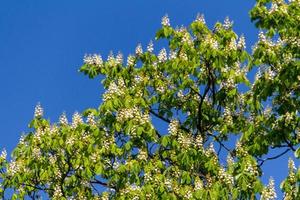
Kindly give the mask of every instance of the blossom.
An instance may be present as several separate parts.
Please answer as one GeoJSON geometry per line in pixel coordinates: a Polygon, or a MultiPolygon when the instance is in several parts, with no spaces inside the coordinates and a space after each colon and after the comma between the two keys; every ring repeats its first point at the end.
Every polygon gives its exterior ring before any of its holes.
{"type": "Polygon", "coordinates": [[[138,152],[140,153],[137,155],[137,159],[146,161],[148,157],[148,155],[147,151],[146,151],[142,149],[138,152]]]}
{"type": "Polygon", "coordinates": [[[290,158],[289,157],[288,163],[288,167],[289,171],[293,171],[296,170],[295,164],[293,160],[290,158]]]}
{"type": "Polygon", "coordinates": [[[269,11],[270,13],[274,12],[278,10],[278,4],[274,2],[273,2],[269,11]]]}
{"type": "Polygon", "coordinates": [[[68,125],[68,120],[65,112],[64,111],[60,117],[59,116],[59,121],[60,125],[68,125]]]}
{"type": "Polygon", "coordinates": [[[201,180],[200,180],[197,176],[195,180],[195,184],[194,188],[196,191],[202,189],[203,188],[203,184],[201,180]]]}
{"type": "Polygon", "coordinates": [[[227,107],[225,107],[224,110],[224,118],[225,122],[229,125],[232,125],[233,123],[232,115],[230,109],[227,107]]]}
{"type": "Polygon", "coordinates": [[[125,86],[124,81],[123,82],[120,78],[117,83],[117,85],[115,82],[111,82],[109,86],[107,91],[103,94],[103,100],[104,102],[113,98],[114,95],[120,96],[124,95],[125,91],[124,93],[125,86]]]}
{"type": "Polygon", "coordinates": [[[169,52],[169,60],[177,59],[176,58],[177,56],[177,52],[172,50],[169,52]]]}
{"type": "Polygon", "coordinates": [[[6,149],[3,149],[1,153],[0,158],[2,160],[6,160],[7,154],[7,153],[6,149]]]}
{"type": "Polygon", "coordinates": [[[42,108],[40,103],[39,103],[35,106],[34,117],[37,118],[44,116],[43,115],[43,108],[42,108]]]}
{"type": "Polygon", "coordinates": [[[135,51],[136,55],[140,55],[144,53],[143,52],[142,45],[139,43],[136,48],[135,51]]]}
{"type": "Polygon", "coordinates": [[[116,57],[116,64],[122,65],[123,61],[123,57],[122,53],[119,52],[116,57]]]}
{"type": "Polygon", "coordinates": [[[86,122],[91,125],[93,126],[97,124],[96,123],[94,115],[91,113],[87,116],[86,122]]]}
{"type": "Polygon", "coordinates": [[[206,24],[206,22],[203,14],[198,13],[195,21],[200,22],[204,24],[206,24]]]}
{"type": "Polygon", "coordinates": [[[190,134],[186,134],[180,133],[178,137],[178,141],[180,145],[181,144],[183,148],[188,148],[192,143],[192,138],[190,134]]]}
{"type": "Polygon", "coordinates": [[[75,112],[72,117],[72,127],[75,128],[80,124],[84,123],[83,122],[83,121],[80,114],[77,112],[75,112]]]}
{"type": "Polygon", "coordinates": [[[151,39],[147,47],[147,51],[151,53],[152,53],[154,49],[153,45],[154,46],[152,41],[151,39]]]}
{"type": "Polygon", "coordinates": [[[198,148],[203,148],[203,139],[201,135],[199,133],[196,137],[195,142],[195,146],[198,148]]]}
{"type": "Polygon", "coordinates": [[[218,177],[219,175],[220,180],[224,181],[227,185],[232,185],[234,184],[234,180],[233,176],[229,174],[226,172],[225,172],[224,168],[221,167],[219,170],[218,177]]]}
{"type": "Polygon", "coordinates": [[[88,54],[85,55],[83,60],[84,64],[91,65],[101,66],[103,65],[103,61],[101,55],[93,54],[94,55],[88,54]]]}
{"type": "Polygon", "coordinates": [[[242,35],[239,39],[238,41],[237,48],[240,49],[245,49],[246,47],[245,37],[242,35]]]}
{"type": "Polygon", "coordinates": [[[63,195],[59,185],[56,185],[54,188],[53,198],[56,199],[60,199],[63,195]]]}
{"type": "Polygon", "coordinates": [[[224,21],[223,27],[225,27],[223,28],[227,30],[230,29],[232,27],[233,23],[234,22],[230,21],[229,17],[226,17],[224,21]]]}
{"type": "Polygon", "coordinates": [[[162,17],[161,24],[164,26],[170,26],[170,21],[168,16],[166,13],[166,15],[162,17]]]}
{"type": "Polygon", "coordinates": [[[274,180],[272,177],[269,179],[269,183],[268,186],[264,188],[261,195],[261,199],[264,200],[273,200],[277,198],[277,197],[274,186],[275,184],[274,185],[274,180]]]}
{"type": "Polygon", "coordinates": [[[167,59],[167,52],[165,48],[161,49],[161,50],[158,55],[158,62],[161,63],[166,61],[167,59]]]}
{"type": "Polygon", "coordinates": [[[268,41],[267,40],[265,35],[264,32],[260,31],[258,37],[259,37],[259,41],[264,42],[268,41]]]}
{"type": "Polygon", "coordinates": [[[134,66],[135,62],[135,57],[133,55],[129,55],[127,58],[127,66],[134,66]]]}
{"type": "Polygon", "coordinates": [[[21,168],[21,166],[19,162],[15,161],[11,161],[8,166],[7,171],[8,174],[12,176],[19,172],[20,172],[21,168]]]}
{"type": "Polygon", "coordinates": [[[232,38],[229,44],[229,49],[232,50],[236,50],[237,46],[236,40],[233,38],[232,38]]]}
{"type": "Polygon", "coordinates": [[[179,121],[177,120],[173,120],[175,119],[171,120],[170,125],[169,123],[168,131],[170,135],[176,135],[178,133],[179,127],[179,121]]]}

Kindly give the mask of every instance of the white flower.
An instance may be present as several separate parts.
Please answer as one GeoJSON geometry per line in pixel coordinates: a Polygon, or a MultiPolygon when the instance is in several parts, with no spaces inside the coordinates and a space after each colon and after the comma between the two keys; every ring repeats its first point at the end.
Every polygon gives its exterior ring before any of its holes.
{"type": "Polygon", "coordinates": [[[236,40],[233,38],[231,38],[231,40],[229,44],[229,49],[232,50],[236,50],[237,46],[236,40]]]}
{"type": "Polygon", "coordinates": [[[197,22],[202,22],[200,23],[206,24],[204,17],[204,15],[203,14],[199,14],[198,12],[196,19],[197,22]]]}
{"type": "Polygon", "coordinates": [[[135,62],[135,57],[133,55],[129,55],[127,59],[127,66],[134,66],[135,62]]]}
{"type": "Polygon", "coordinates": [[[184,197],[187,199],[192,199],[193,196],[191,191],[189,190],[185,193],[184,197]]]}
{"type": "Polygon", "coordinates": [[[153,45],[154,46],[152,41],[151,39],[147,47],[147,51],[151,53],[152,53],[154,49],[153,45]]]}
{"type": "Polygon", "coordinates": [[[195,180],[195,189],[196,191],[202,189],[203,188],[203,184],[201,180],[197,177],[195,180]]]}
{"type": "Polygon", "coordinates": [[[167,52],[165,48],[161,49],[161,50],[158,55],[158,62],[161,63],[167,61],[167,52]]]}
{"type": "Polygon", "coordinates": [[[74,142],[75,144],[75,139],[72,135],[71,137],[68,137],[66,141],[66,144],[69,146],[73,146],[74,142]]]}
{"type": "Polygon", "coordinates": [[[225,122],[229,125],[232,125],[233,123],[232,115],[230,109],[227,107],[225,107],[224,110],[224,118],[225,122]]]}
{"type": "Polygon", "coordinates": [[[232,20],[231,22],[229,18],[230,17],[226,17],[224,21],[224,22],[223,26],[225,30],[226,28],[227,30],[231,28],[233,24],[232,20]]]}
{"type": "Polygon", "coordinates": [[[274,186],[274,184],[275,186],[274,181],[272,177],[269,179],[269,183],[268,186],[264,188],[261,195],[261,199],[264,200],[273,200],[277,198],[277,197],[274,186]]]}
{"type": "Polygon", "coordinates": [[[61,190],[59,186],[57,184],[54,188],[53,198],[56,199],[60,199],[63,195],[61,190]]]}
{"type": "Polygon", "coordinates": [[[7,171],[8,174],[12,176],[19,172],[20,172],[21,168],[20,162],[19,164],[17,161],[11,161],[8,166],[7,171]]]}
{"type": "Polygon", "coordinates": [[[34,147],[32,151],[32,153],[33,157],[37,159],[41,156],[41,152],[39,148],[38,147],[34,147]]]}
{"type": "Polygon", "coordinates": [[[72,117],[72,127],[75,128],[80,124],[84,123],[83,122],[83,121],[80,114],[77,112],[75,112],[72,117]]]}
{"type": "Polygon", "coordinates": [[[93,126],[96,125],[95,118],[93,114],[91,112],[87,117],[86,122],[87,120],[87,123],[93,126]]]}
{"type": "Polygon", "coordinates": [[[288,163],[288,167],[290,171],[292,171],[296,170],[295,164],[293,160],[290,158],[289,157],[288,163]]]}
{"type": "Polygon", "coordinates": [[[171,120],[170,125],[169,123],[168,131],[170,135],[177,135],[179,128],[179,121],[177,120],[173,120],[175,119],[171,120]]]}
{"type": "Polygon", "coordinates": [[[260,31],[258,37],[259,35],[259,41],[264,42],[268,41],[267,40],[265,35],[264,32],[260,31]]]}
{"type": "Polygon", "coordinates": [[[6,160],[7,154],[6,149],[3,149],[1,153],[0,158],[2,160],[6,160]]]}
{"type": "Polygon", "coordinates": [[[227,163],[228,165],[232,165],[234,162],[234,161],[233,157],[229,154],[227,156],[227,163]]]}
{"type": "Polygon", "coordinates": [[[116,63],[120,65],[122,65],[123,61],[123,55],[119,52],[117,56],[116,57],[116,63]]]}
{"type": "Polygon", "coordinates": [[[59,116],[59,121],[60,125],[68,125],[68,120],[65,112],[64,111],[60,117],[59,116]]]}
{"type": "Polygon", "coordinates": [[[142,45],[139,43],[136,48],[135,51],[136,55],[140,55],[144,53],[143,52],[142,45]]]}
{"type": "Polygon", "coordinates": [[[203,139],[201,135],[199,133],[196,137],[195,142],[196,147],[201,148],[203,148],[203,139]]]}
{"type": "Polygon", "coordinates": [[[237,46],[238,49],[245,49],[246,47],[245,37],[242,35],[239,39],[237,46]]]}
{"type": "Polygon", "coordinates": [[[183,133],[179,133],[178,140],[179,144],[181,144],[183,148],[188,148],[192,143],[192,138],[190,134],[186,134],[184,135],[183,133]]]}
{"type": "Polygon", "coordinates": [[[148,155],[147,151],[143,150],[140,150],[138,156],[137,154],[137,159],[146,161],[148,157],[148,155]]]}
{"type": "Polygon", "coordinates": [[[34,115],[35,118],[40,117],[44,116],[43,115],[43,108],[42,108],[40,103],[38,103],[35,108],[34,115]]]}
{"type": "Polygon", "coordinates": [[[226,172],[225,172],[224,168],[220,168],[219,171],[219,178],[223,181],[228,185],[233,185],[234,183],[234,179],[231,175],[226,172]]]}
{"type": "Polygon", "coordinates": [[[168,15],[166,15],[162,17],[161,24],[164,26],[170,26],[170,21],[168,15]]]}
{"type": "Polygon", "coordinates": [[[172,50],[169,52],[169,60],[177,59],[176,58],[177,56],[177,52],[172,50]]]}
{"type": "Polygon", "coordinates": [[[277,3],[273,2],[269,11],[270,13],[274,12],[278,10],[278,6],[277,3]]]}
{"type": "Polygon", "coordinates": [[[113,95],[122,96],[125,92],[124,93],[125,86],[124,82],[120,80],[118,80],[118,84],[114,83],[116,82],[111,82],[109,86],[107,91],[103,94],[103,100],[104,102],[113,98],[113,95]]]}
{"type": "Polygon", "coordinates": [[[83,60],[84,64],[91,65],[101,66],[103,65],[103,61],[101,55],[93,54],[94,55],[88,54],[85,55],[83,60]]]}

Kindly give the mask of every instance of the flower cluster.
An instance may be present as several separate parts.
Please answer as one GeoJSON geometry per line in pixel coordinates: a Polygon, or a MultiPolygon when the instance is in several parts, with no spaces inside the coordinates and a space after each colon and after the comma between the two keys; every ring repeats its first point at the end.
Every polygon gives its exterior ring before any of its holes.
{"type": "Polygon", "coordinates": [[[197,192],[197,190],[201,190],[203,187],[203,182],[197,177],[196,177],[194,185],[194,188],[197,192]]]}
{"type": "Polygon", "coordinates": [[[35,118],[42,117],[43,115],[43,108],[42,108],[40,103],[38,103],[35,108],[34,115],[35,118]]]}
{"type": "Polygon", "coordinates": [[[121,123],[123,123],[128,120],[133,119],[137,122],[141,123],[142,124],[147,123],[149,120],[149,115],[147,113],[143,114],[141,113],[137,107],[132,107],[134,108],[124,108],[119,110],[117,114],[116,120],[121,123]]]}
{"type": "Polygon", "coordinates": [[[269,182],[268,186],[264,188],[261,195],[261,199],[264,200],[273,200],[277,198],[277,197],[274,186],[274,181],[271,177],[269,180],[269,182]]]}
{"type": "Polygon", "coordinates": [[[59,185],[56,185],[54,188],[53,198],[56,199],[61,199],[61,198],[63,195],[59,185]]]}
{"type": "Polygon", "coordinates": [[[203,147],[203,139],[201,135],[200,134],[196,136],[195,141],[195,146],[200,149],[204,148],[203,147]]]}
{"type": "Polygon", "coordinates": [[[0,156],[0,161],[6,160],[7,154],[6,150],[4,149],[3,149],[0,156]]]}
{"type": "Polygon", "coordinates": [[[226,124],[231,125],[233,124],[233,121],[231,112],[229,108],[227,107],[225,107],[224,110],[224,119],[226,123],[226,124]]]}
{"type": "Polygon", "coordinates": [[[13,176],[17,173],[19,173],[22,167],[20,163],[16,161],[11,161],[8,166],[7,171],[8,174],[12,176],[13,176]]]}
{"type": "Polygon", "coordinates": [[[99,67],[103,65],[103,61],[101,55],[94,54],[92,55],[86,55],[88,54],[85,55],[83,60],[84,64],[90,65],[94,65],[99,67]]]}
{"type": "Polygon", "coordinates": [[[121,65],[122,65],[123,61],[123,54],[119,52],[116,57],[116,64],[121,65]]]}
{"type": "Polygon", "coordinates": [[[240,49],[245,49],[246,47],[245,37],[242,35],[239,39],[238,41],[237,48],[240,49]]]}
{"type": "Polygon", "coordinates": [[[96,123],[94,115],[91,113],[87,116],[86,122],[91,125],[94,126],[96,125],[96,123]]]}
{"type": "Polygon", "coordinates": [[[220,168],[219,171],[218,175],[219,175],[220,180],[221,180],[227,184],[228,185],[232,185],[234,184],[234,180],[233,176],[226,172],[225,172],[224,168],[220,168]]]}
{"type": "Polygon", "coordinates": [[[143,54],[143,52],[142,45],[139,43],[136,48],[135,50],[135,54],[139,56],[143,54]]]}
{"type": "Polygon", "coordinates": [[[65,112],[63,113],[62,114],[59,118],[59,121],[60,125],[68,125],[68,120],[65,112]]]}
{"type": "Polygon", "coordinates": [[[164,48],[162,49],[161,49],[157,57],[158,58],[158,62],[161,63],[165,62],[165,60],[166,62],[168,57],[167,56],[167,52],[165,48],[164,48]]]}
{"type": "Polygon", "coordinates": [[[134,66],[135,62],[135,57],[133,55],[129,55],[127,58],[127,66],[134,66]]]}
{"type": "Polygon", "coordinates": [[[161,24],[164,26],[170,26],[170,21],[168,15],[166,15],[162,17],[161,24]]]}
{"type": "Polygon", "coordinates": [[[198,13],[195,21],[205,24],[206,24],[206,22],[203,14],[200,14],[198,13]]]}
{"type": "Polygon", "coordinates": [[[204,42],[213,49],[216,50],[217,50],[219,46],[218,41],[213,38],[212,36],[208,35],[205,40],[204,42]]]}
{"type": "Polygon", "coordinates": [[[228,47],[230,51],[231,50],[236,50],[237,48],[237,46],[236,39],[233,38],[232,37],[228,47]]]}
{"type": "Polygon", "coordinates": [[[178,136],[178,141],[180,145],[184,148],[186,148],[190,147],[190,144],[191,146],[193,139],[192,141],[192,136],[189,134],[183,134],[181,131],[178,136]]]}
{"type": "Polygon", "coordinates": [[[223,28],[227,30],[231,28],[232,28],[233,23],[234,22],[230,21],[229,17],[226,17],[224,21],[223,27],[225,27],[223,28]]]}
{"type": "Polygon", "coordinates": [[[152,53],[154,49],[154,45],[151,39],[147,47],[147,51],[150,53],[152,53]]]}
{"type": "Polygon", "coordinates": [[[111,82],[109,86],[107,91],[103,94],[103,100],[104,102],[113,98],[114,95],[121,96],[125,94],[125,85],[123,80],[121,79],[119,79],[117,83],[117,85],[115,82],[111,82]]]}
{"type": "Polygon", "coordinates": [[[75,128],[79,125],[83,123],[83,121],[81,115],[77,112],[75,112],[72,117],[72,127],[75,128]]]}
{"type": "Polygon", "coordinates": [[[173,120],[175,119],[171,120],[170,125],[169,123],[168,131],[170,135],[177,135],[179,130],[179,127],[180,125],[178,120],[173,120]]]}
{"type": "Polygon", "coordinates": [[[137,159],[146,161],[148,157],[148,154],[146,150],[141,149],[138,154],[137,157],[137,159]]]}

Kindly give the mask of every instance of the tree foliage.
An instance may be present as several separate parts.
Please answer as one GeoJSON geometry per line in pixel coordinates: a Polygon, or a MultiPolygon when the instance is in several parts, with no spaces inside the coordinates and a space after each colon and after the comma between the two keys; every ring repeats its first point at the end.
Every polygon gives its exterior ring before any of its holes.
{"type": "MultiPolygon", "coordinates": [[[[70,123],[64,113],[57,123],[53,123],[43,117],[43,110],[39,104],[35,110],[34,118],[30,124],[31,131],[22,136],[19,143],[13,152],[11,161],[6,159],[6,151],[2,152],[0,159],[0,197],[7,199],[39,198],[44,197],[54,199],[253,199],[276,199],[273,178],[267,186],[261,182],[262,166],[266,161],[275,159],[292,150],[295,154],[295,159],[299,159],[300,121],[300,69],[299,60],[300,0],[295,0],[288,2],[281,0],[259,0],[249,14],[261,32],[251,54],[245,50],[245,38],[236,34],[232,28],[232,23],[227,17],[223,23],[217,23],[211,30],[206,24],[203,16],[199,15],[188,27],[173,28],[167,16],[163,17],[161,29],[156,33],[156,40],[167,40],[168,46],[155,53],[152,41],[144,52],[140,44],[133,55],[129,55],[125,64],[121,53],[115,56],[111,53],[104,62],[100,55],[86,55],[80,71],[92,78],[101,75],[105,89],[102,102],[98,108],[90,108],[81,113],[75,113],[70,123]],[[254,68],[259,68],[254,81],[250,82],[247,75],[254,68]],[[273,157],[268,157],[273,148],[283,152],[273,157]]],[[[288,165],[289,173],[280,186],[286,199],[300,199],[300,172],[290,158],[288,165]]]]}

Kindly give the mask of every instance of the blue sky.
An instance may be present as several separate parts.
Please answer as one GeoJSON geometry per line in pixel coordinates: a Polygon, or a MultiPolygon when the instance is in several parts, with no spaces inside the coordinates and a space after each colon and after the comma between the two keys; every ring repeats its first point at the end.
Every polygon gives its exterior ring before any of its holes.
{"type": "MultiPolygon", "coordinates": [[[[28,130],[28,124],[33,116],[34,107],[38,101],[43,105],[46,117],[55,122],[64,110],[70,115],[75,111],[81,111],[89,107],[95,107],[99,105],[102,91],[99,79],[90,80],[78,72],[84,53],[100,53],[106,58],[110,50],[116,52],[121,51],[126,55],[134,50],[137,44],[142,43],[145,47],[150,39],[154,39],[155,33],[160,26],[161,17],[167,13],[170,17],[172,26],[188,25],[196,17],[197,13],[203,13],[210,28],[217,21],[223,21],[227,15],[234,21],[234,29],[239,35],[243,33],[246,37],[249,51],[257,37],[256,35],[258,31],[250,21],[248,13],[255,2],[254,0],[243,1],[239,0],[163,0],[142,1],[138,0],[112,0],[108,1],[94,0],[24,0],[20,1],[14,0],[0,0],[0,108],[1,112],[0,119],[0,150],[4,147],[10,152],[17,143],[22,132],[28,130]]],[[[266,179],[273,174],[277,185],[286,173],[287,163],[285,158],[265,164],[267,171],[265,175],[266,179]]]]}

